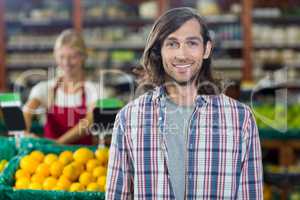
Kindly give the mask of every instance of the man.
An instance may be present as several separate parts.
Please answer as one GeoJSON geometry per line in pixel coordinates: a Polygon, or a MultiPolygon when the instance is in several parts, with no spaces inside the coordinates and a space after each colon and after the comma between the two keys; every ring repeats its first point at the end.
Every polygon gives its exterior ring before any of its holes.
{"type": "Polygon", "coordinates": [[[189,8],[176,8],[167,12],[156,21],[148,38],[143,57],[143,65],[147,73],[149,82],[157,86],[154,90],[141,96],[121,110],[116,119],[112,139],[106,189],[106,199],[175,199],[179,200],[188,199],[262,199],[262,168],[260,143],[256,123],[248,107],[222,94],[219,85],[212,77],[210,63],[212,44],[207,27],[201,17],[193,10],[189,8]]]}

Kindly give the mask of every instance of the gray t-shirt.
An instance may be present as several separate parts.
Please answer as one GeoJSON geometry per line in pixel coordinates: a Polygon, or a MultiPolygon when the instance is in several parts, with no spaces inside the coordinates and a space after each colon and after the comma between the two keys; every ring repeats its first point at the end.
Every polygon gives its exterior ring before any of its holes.
{"type": "Polygon", "coordinates": [[[167,98],[166,105],[167,112],[166,117],[166,141],[168,152],[169,164],[168,162],[169,167],[169,171],[172,185],[176,200],[183,200],[185,191],[185,171],[186,141],[187,131],[190,119],[194,109],[194,106],[190,107],[191,106],[179,106],[167,98]]]}

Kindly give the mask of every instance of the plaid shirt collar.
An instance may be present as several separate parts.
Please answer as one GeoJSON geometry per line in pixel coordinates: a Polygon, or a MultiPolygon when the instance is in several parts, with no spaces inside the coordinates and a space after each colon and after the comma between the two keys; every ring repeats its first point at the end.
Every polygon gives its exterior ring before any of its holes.
{"type": "MultiPolygon", "coordinates": [[[[166,93],[166,88],[163,86],[159,86],[155,88],[153,94],[153,99],[155,103],[159,103],[165,97],[166,93]]],[[[212,99],[217,95],[197,95],[196,100],[196,106],[200,107],[203,106],[207,105],[209,103],[213,102],[212,99]]]]}

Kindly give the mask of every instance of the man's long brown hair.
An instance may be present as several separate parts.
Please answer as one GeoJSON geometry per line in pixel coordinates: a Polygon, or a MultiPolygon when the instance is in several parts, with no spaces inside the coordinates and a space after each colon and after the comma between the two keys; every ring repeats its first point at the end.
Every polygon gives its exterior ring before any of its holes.
{"type": "MultiPolygon", "coordinates": [[[[142,65],[146,73],[143,83],[147,82],[147,84],[155,86],[159,86],[165,84],[165,72],[163,66],[161,54],[161,48],[164,41],[168,35],[174,32],[182,26],[186,22],[191,19],[195,19],[199,22],[200,26],[200,31],[204,41],[204,48],[206,48],[207,42],[211,40],[207,26],[203,19],[199,15],[194,9],[186,7],[172,9],[168,11],[156,20],[148,37],[142,59],[142,65]]],[[[211,57],[204,59],[199,73],[196,78],[197,80],[198,94],[207,94],[207,95],[219,93],[220,89],[220,84],[213,78],[211,70],[211,57]]]]}

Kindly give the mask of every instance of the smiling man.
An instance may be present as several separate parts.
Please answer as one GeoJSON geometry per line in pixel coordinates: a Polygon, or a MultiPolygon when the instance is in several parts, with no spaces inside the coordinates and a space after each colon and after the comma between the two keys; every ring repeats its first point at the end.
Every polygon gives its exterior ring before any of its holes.
{"type": "Polygon", "coordinates": [[[262,168],[260,143],[256,123],[249,108],[245,105],[224,95],[218,83],[213,79],[210,64],[212,44],[207,27],[202,18],[192,8],[177,8],[168,11],[156,21],[149,35],[143,57],[143,65],[147,74],[148,82],[156,86],[154,90],[146,93],[124,107],[117,116],[115,123],[110,152],[106,190],[106,199],[157,199],[162,200],[175,199],[179,200],[188,199],[262,199],[262,168]]]}

